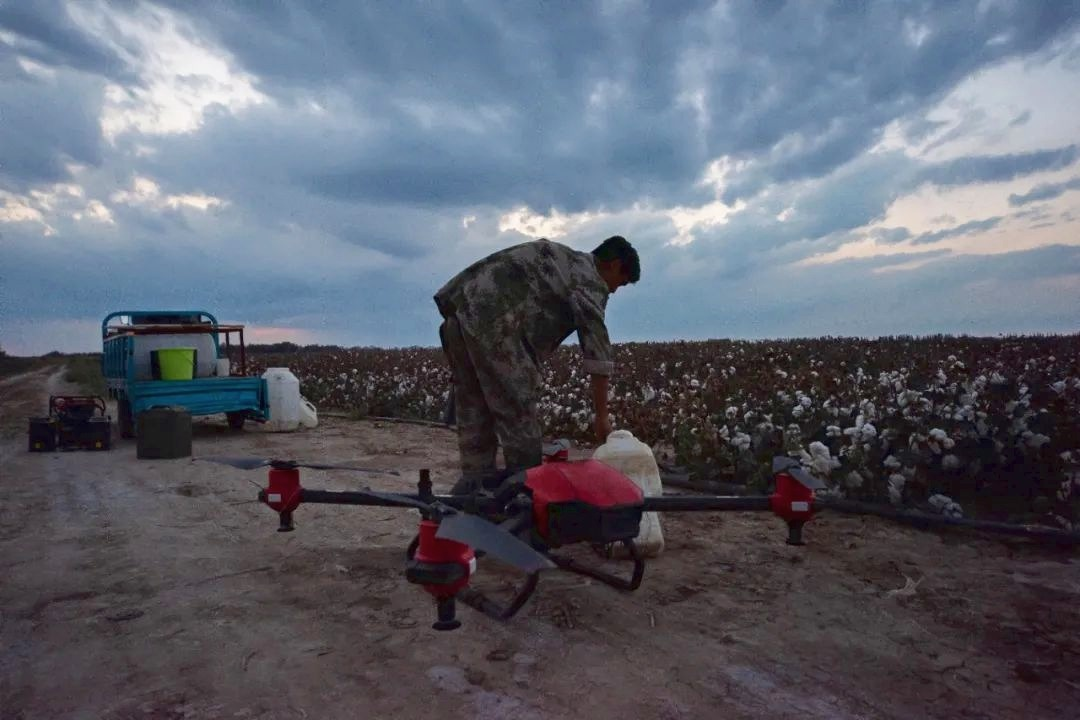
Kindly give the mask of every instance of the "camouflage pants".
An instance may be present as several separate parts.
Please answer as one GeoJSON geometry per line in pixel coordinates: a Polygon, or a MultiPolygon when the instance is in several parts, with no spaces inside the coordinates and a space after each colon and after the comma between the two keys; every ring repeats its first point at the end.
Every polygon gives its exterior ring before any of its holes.
{"type": "Polygon", "coordinates": [[[463,480],[475,480],[495,472],[497,448],[501,444],[507,469],[522,469],[542,464],[542,438],[535,400],[541,380],[539,368],[522,343],[513,336],[495,344],[481,344],[463,328],[454,315],[448,315],[440,328],[442,344],[454,378],[454,408],[458,430],[459,447],[463,480]]]}

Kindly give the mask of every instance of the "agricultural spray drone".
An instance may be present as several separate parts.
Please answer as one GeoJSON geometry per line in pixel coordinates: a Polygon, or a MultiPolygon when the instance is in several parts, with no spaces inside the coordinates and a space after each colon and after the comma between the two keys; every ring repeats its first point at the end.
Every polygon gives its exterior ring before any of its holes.
{"type": "Polygon", "coordinates": [[[293,515],[300,505],[315,503],[410,508],[421,512],[420,530],[406,551],[405,579],[433,595],[437,609],[436,630],[453,630],[461,625],[456,616],[456,600],[498,621],[511,619],[531,597],[543,570],[558,569],[588,576],[624,592],[636,590],[643,580],[645,560],[635,544],[644,512],[725,511],[772,511],[788,525],[787,543],[802,546],[802,528],[814,515],[814,490],[825,486],[802,469],[796,459],[778,456],[773,463],[775,489],[770,496],[717,496],[707,495],[646,497],[631,479],[597,460],[570,461],[546,450],[543,464],[514,474],[500,473],[485,479],[479,489],[464,495],[434,495],[428,470],[421,470],[416,495],[363,490],[339,492],[304,488],[300,482],[300,468],[400,474],[345,464],[304,463],[266,458],[202,458],[247,470],[269,467],[267,488],[260,490],[257,498],[279,514],[279,533],[294,530],[293,515]],[[527,576],[508,604],[502,605],[469,586],[479,557],[491,556],[521,571],[527,576]],[[554,552],[558,548],[581,543],[608,550],[621,543],[633,564],[629,577],[618,577],[554,552]]]}

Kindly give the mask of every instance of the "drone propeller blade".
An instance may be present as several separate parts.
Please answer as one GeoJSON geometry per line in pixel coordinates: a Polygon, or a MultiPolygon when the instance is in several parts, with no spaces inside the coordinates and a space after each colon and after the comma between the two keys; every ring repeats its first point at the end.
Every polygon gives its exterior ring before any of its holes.
{"type": "Polygon", "coordinates": [[[270,465],[273,461],[269,458],[247,457],[201,457],[196,459],[200,460],[222,464],[246,470],[256,469],[270,465]]]}
{"type": "Polygon", "coordinates": [[[785,472],[796,480],[805,487],[811,490],[819,490],[827,487],[824,482],[804,469],[799,461],[794,458],[782,456],[776,456],[773,460],[773,464],[772,469],[774,474],[785,472]]]}
{"type": "Polygon", "coordinates": [[[319,470],[344,470],[364,472],[378,474],[385,474],[399,476],[399,471],[365,467],[347,464],[307,463],[293,463],[297,467],[301,467],[319,470]]]}
{"type": "Polygon", "coordinates": [[[530,574],[540,570],[556,567],[549,559],[515,536],[501,529],[497,526],[475,515],[456,513],[442,517],[436,536],[460,542],[517,567],[530,574]]]}
{"type": "Polygon", "coordinates": [[[376,474],[385,474],[399,476],[400,471],[374,468],[346,464],[316,463],[306,463],[293,460],[285,460],[273,458],[247,457],[201,457],[196,459],[223,464],[242,469],[249,470],[269,466],[281,468],[307,468],[319,470],[344,470],[366,472],[376,474]]]}

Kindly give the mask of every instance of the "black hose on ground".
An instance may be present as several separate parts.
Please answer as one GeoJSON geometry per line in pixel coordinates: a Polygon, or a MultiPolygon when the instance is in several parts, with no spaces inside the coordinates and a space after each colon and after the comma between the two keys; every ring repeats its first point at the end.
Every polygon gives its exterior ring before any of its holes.
{"type": "MultiPolygon", "coordinates": [[[[934,515],[908,510],[902,510],[883,505],[850,500],[827,498],[816,498],[815,508],[848,514],[876,516],[921,529],[953,527],[1024,538],[1069,546],[1080,545],[1080,533],[1055,528],[934,515]]],[[[752,494],[746,486],[712,480],[692,479],[688,473],[661,472],[662,485],[703,492],[732,495],[745,495],[752,494]]]]}

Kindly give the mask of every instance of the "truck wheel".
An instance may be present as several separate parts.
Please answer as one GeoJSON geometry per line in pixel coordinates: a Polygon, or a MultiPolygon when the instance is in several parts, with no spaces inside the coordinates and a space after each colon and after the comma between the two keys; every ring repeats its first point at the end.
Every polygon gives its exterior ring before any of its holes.
{"type": "Polygon", "coordinates": [[[121,437],[126,438],[130,438],[135,437],[135,431],[130,402],[124,393],[117,396],[117,402],[118,424],[121,437]]]}
{"type": "Polygon", "coordinates": [[[234,430],[239,430],[243,429],[247,415],[245,412],[227,412],[226,415],[229,427],[234,430]]]}

